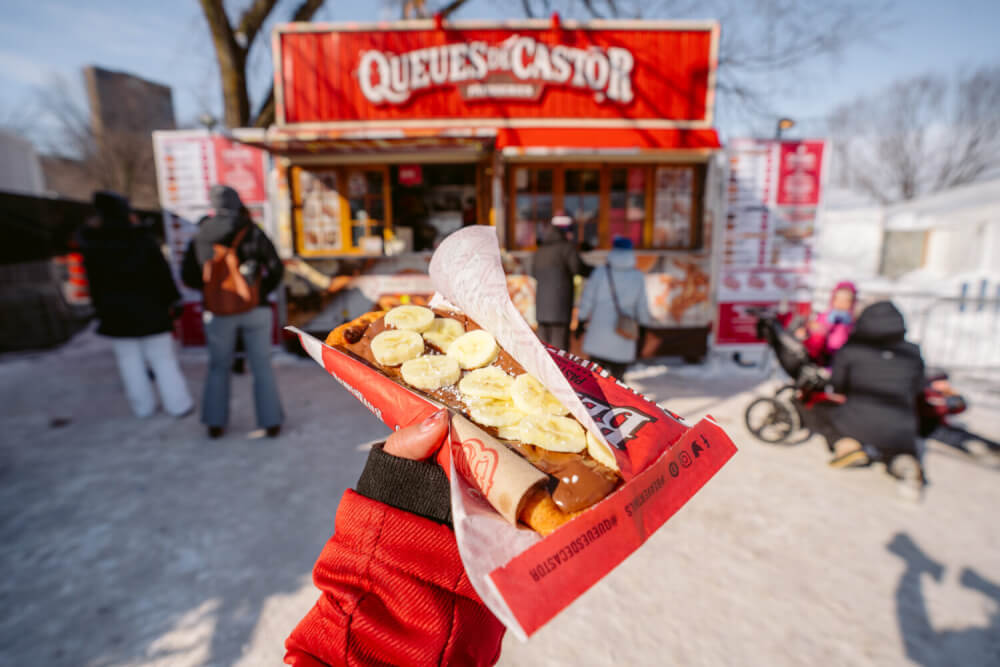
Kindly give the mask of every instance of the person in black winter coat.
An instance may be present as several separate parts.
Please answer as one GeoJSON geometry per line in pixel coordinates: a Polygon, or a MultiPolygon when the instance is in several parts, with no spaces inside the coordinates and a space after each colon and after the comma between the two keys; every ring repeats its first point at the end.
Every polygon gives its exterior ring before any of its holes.
{"type": "Polygon", "coordinates": [[[536,319],[538,323],[538,335],[541,340],[560,349],[568,349],[570,325],[574,300],[574,276],[590,274],[589,268],[581,260],[574,244],[567,237],[567,226],[572,223],[568,217],[559,215],[543,231],[539,247],[533,258],[532,274],[536,281],[536,319]]]}
{"type": "Polygon", "coordinates": [[[254,398],[258,425],[272,437],[278,436],[284,417],[276,380],[270,360],[273,317],[267,295],[281,284],[284,268],[270,239],[253,222],[235,190],[227,186],[216,185],[210,190],[210,199],[216,214],[203,222],[188,247],[182,264],[182,280],[189,288],[204,290],[203,266],[214,257],[214,245],[230,246],[238,234],[247,229],[235,250],[241,273],[251,282],[260,279],[259,302],[257,307],[242,313],[221,315],[204,310],[203,317],[207,345],[209,350],[209,366],[203,395],[202,420],[212,438],[221,437],[228,423],[229,409],[230,375],[237,334],[242,334],[254,381],[254,398]]]}
{"type": "Polygon", "coordinates": [[[137,224],[127,199],[112,192],[96,192],[93,201],[98,214],[97,225],[84,227],[78,236],[87,275],[92,302],[99,324],[97,333],[111,338],[126,394],[133,412],[142,417],[152,415],[156,408],[156,398],[147,371],[147,365],[152,368],[165,411],[176,416],[184,415],[192,409],[192,400],[177,362],[170,333],[173,328],[171,312],[181,298],[168,265],[156,241],[147,230],[137,224]]]}
{"type": "Polygon", "coordinates": [[[835,391],[846,396],[846,401],[831,412],[830,420],[835,432],[847,440],[837,442],[837,455],[831,464],[841,466],[867,462],[871,458],[885,462],[891,473],[909,482],[923,483],[923,473],[919,465],[917,401],[924,384],[924,366],[919,347],[904,340],[905,330],[903,317],[892,303],[884,301],[869,305],[857,319],[853,332],[845,345],[834,355],[831,382],[835,391]]]}

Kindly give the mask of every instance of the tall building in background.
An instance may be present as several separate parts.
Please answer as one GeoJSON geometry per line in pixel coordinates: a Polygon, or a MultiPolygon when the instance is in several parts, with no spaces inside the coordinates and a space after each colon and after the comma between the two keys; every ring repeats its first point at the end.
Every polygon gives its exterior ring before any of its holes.
{"type": "Polygon", "coordinates": [[[153,130],[176,129],[171,88],[128,73],[109,70],[95,66],[86,66],[83,71],[91,114],[91,127],[96,137],[106,132],[142,132],[150,137],[153,130]]]}
{"type": "Polygon", "coordinates": [[[62,197],[85,201],[89,201],[94,190],[111,189],[128,196],[137,208],[159,208],[153,161],[152,131],[176,128],[171,88],[128,73],[109,70],[95,66],[86,66],[83,73],[89,108],[89,118],[81,118],[80,126],[73,131],[88,134],[87,148],[81,154],[41,156],[47,190],[62,197]]]}

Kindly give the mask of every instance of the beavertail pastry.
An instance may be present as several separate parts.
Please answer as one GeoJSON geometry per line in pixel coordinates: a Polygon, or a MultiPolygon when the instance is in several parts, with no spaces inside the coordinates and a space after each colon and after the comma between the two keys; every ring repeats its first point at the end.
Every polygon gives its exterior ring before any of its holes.
{"type": "Polygon", "coordinates": [[[536,378],[527,373],[497,342],[493,336],[460,312],[405,304],[387,311],[370,312],[333,330],[326,339],[327,345],[349,351],[388,377],[456,411],[529,462],[548,477],[548,483],[526,494],[516,512],[518,519],[544,536],[605,497],[619,485],[621,479],[615,459],[536,378]]]}

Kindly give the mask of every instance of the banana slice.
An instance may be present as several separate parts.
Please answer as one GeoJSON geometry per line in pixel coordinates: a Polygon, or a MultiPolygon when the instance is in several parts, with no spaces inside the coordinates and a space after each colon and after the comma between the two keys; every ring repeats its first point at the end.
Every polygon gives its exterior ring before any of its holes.
{"type": "Polygon", "coordinates": [[[443,352],[447,350],[451,343],[465,333],[465,329],[462,323],[457,320],[450,318],[435,318],[429,328],[421,333],[425,340],[429,343],[433,345],[443,352]]]}
{"type": "Polygon", "coordinates": [[[586,437],[588,454],[599,463],[613,470],[618,471],[619,467],[613,454],[609,451],[609,447],[600,442],[590,431],[586,431],[586,437]]]}
{"type": "Polygon", "coordinates": [[[475,421],[484,426],[499,427],[510,427],[522,421],[526,416],[515,408],[511,401],[481,398],[466,401],[469,416],[475,421]]]}
{"type": "Polygon", "coordinates": [[[408,330],[418,332],[423,332],[430,328],[435,318],[433,311],[425,307],[410,305],[404,305],[393,308],[384,315],[385,324],[399,330],[408,330]]]}
{"type": "Polygon", "coordinates": [[[461,380],[458,387],[464,398],[480,399],[487,398],[507,401],[511,401],[511,388],[514,381],[512,377],[496,366],[489,366],[468,372],[461,380]]]}
{"type": "MultiPolygon", "coordinates": [[[[587,442],[584,429],[574,420],[570,418],[550,415],[526,415],[520,422],[517,430],[521,441],[552,451],[558,452],[577,453],[587,448],[587,442]]],[[[500,437],[505,437],[501,432],[500,437]]]]}
{"type": "Polygon", "coordinates": [[[447,350],[447,355],[456,359],[463,370],[468,370],[482,367],[494,362],[498,352],[498,346],[493,336],[485,330],[479,329],[464,334],[451,343],[447,350]]]}
{"type": "Polygon", "coordinates": [[[520,421],[517,423],[497,428],[497,435],[499,439],[511,441],[521,441],[520,421]]]}
{"type": "Polygon", "coordinates": [[[415,359],[424,353],[424,341],[420,334],[413,331],[401,330],[385,330],[374,337],[371,342],[371,352],[379,364],[386,366],[397,366],[408,360],[415,359]]]}
{"type": "Polygon", "coordinates": [[[425,390],[434,390],[457,383],[461,376],[461,370],[457,362],[453,359],[444,355],[426,355],[403,362],[400,369],[403,380],[413,387],[425,390]]]}
{"type": "Polygon", "coordinates": [[[553,394],[544,388],[542,384],[532,376],[526,373],[515,377],[511,391],[511,396],[518,409],[529,414],[544,414],[560,416],[565,415],[568,411],[553,394]]]}

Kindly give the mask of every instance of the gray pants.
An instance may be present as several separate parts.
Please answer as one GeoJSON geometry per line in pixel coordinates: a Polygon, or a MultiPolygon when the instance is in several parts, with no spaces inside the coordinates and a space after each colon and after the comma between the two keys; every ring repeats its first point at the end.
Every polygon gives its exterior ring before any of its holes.
{"type": "Polygon", "coordinates": [[[271,352],[272,314],[270,307],[258,307],[248,312],[235,315],[218,316],[206,311],[203,315],[204,326],[209,355],[209,367],[204,390],[202,412],[202,422],[208,426],[225,427],[228,422],[231,366],[233,361],[237,331],[241,329],[253,378],[254,397],[258,428],[266,428],[283,424],[283,414],[276,380],[270,361],[271,352]]]}
{"type": "Polygon", "coordinates": [[[569,323],[561,323],[539,322],[537,333],[539,338],[544,342],[559,349],[568,350],[569,346],[569,341],[570,327],[569,323]]]}

